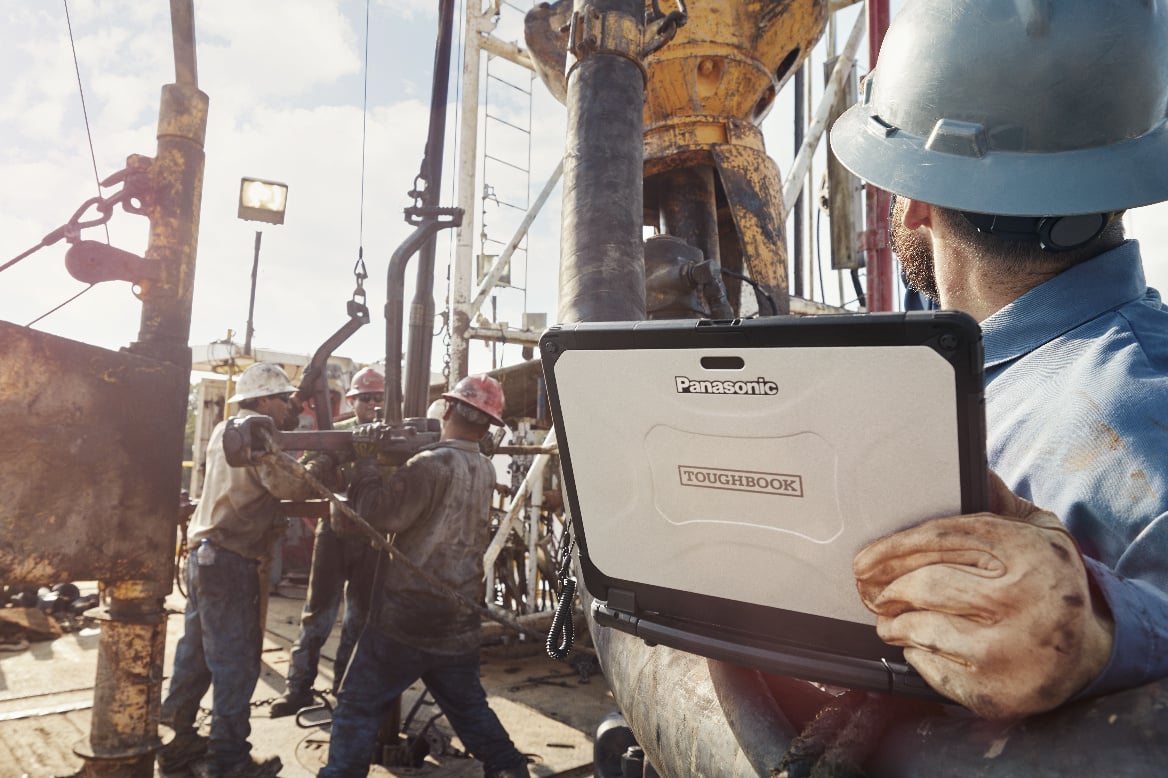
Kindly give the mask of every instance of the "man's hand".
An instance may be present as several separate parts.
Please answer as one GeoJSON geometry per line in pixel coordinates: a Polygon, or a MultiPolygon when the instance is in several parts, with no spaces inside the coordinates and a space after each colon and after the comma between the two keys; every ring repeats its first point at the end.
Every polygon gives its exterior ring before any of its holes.
{"type": "Polygon", "coordinates": [[[386,428],[382,422],[371,422],[357,425],[353,428],[352,437],[352,448],[359,462],[366,460],[370,461],[374,460],[378,452],[378,443],[381,439],[386,428]]]}
{"type": "Polygon", "coordinates": [[[316,452],[305,457],[304,464],[307,471],[332,491],[336,491],[343,487],[343,480],[338,473],[334,459],[326,452],[316,452]]]}
{"type": "Polygon", "coordinates": [[[879,540],[860,551],[853,562],[857,586],[865,606],[877,615],[877,632],[885,642],[904,647],[906,659],[934,689],[987,719],[1013,718],[1048,711],[1068,700],[1101,672],[1111,654],[1113,625],[1104,605],[1093,605],[1086,570],[1074,540],[1054,515],[1013,494],[997,476],[991,473],[991,513],[935,519],[879,540]]]}

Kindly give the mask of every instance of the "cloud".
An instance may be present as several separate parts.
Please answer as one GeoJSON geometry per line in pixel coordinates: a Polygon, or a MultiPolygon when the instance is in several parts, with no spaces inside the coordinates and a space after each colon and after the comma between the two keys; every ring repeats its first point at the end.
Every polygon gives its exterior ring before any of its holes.
{"type": "MultiPolygon", "coordinates": [[[[427,126],[437,7],[435,0],[381,0],[371,6],[363,229],[361,199],[364,7],[335,0],[198,0],[196,14],[200,86],[211,98],[190,340],[199,344],[224,337],[229,328],[241,342],[246,323],[255,231],[263,230],[254,322],[258,346],[308,354],[343,322],[359,245],[364,245],[368,299],[373,318],[341,351],[364,362],[383,356],[386,270],[391,253],[411,231],[401,215],[420,164],[427,126]],[[282,226],[256,225],[235,218],[240,176],[280,179],[290,186],[287,220],[282,226]]],[[[96,191],[63,9],[25,2],[0,10],[0,67],[12,75],[0,100],[0,160],[6,184],[0,188],[0,263],[34,244],[96,191]]],[[[160,86],[174,79],[169,18],[165,4],[118,0],[69,1],[99,173],[103,177],[121,168],[130,153],[154,155],[160,86]]],[[[526,202],[536,196],[564,150],[565,110],[532,81],[530,178],[495,164],[475,191],[467,229],[479,236],[486,208],[488,236],[505,243],[523,212],[481,200],[482,185],[492,185],[501,199],[526,202]]],[[[517,325],[523,310],[544,312],[555,322],[561,198],[556,190],[511,268],[515,288],[493,290],[499,318],[517,325]]],[[[101,284],[36,327],[114,349],[136,340],[142,308],[125,283],[101,284]]],[[[66,274],[61,243],[0,274],[0,317],[24,324],[86,287],[66,274]]],[[[1142,239],[1151,283],[1168,290],[1168,250],[1157,236],[1165,205],[1132,212],[1132,232],[1142,239]]],[[[791,158],[789,90],[781,95],[765,126],[769,149],[785,174],[791,158]]],[[[501,158],[527,160],[527,138],[479,117],[487,137],[478,148],[501,158]]],[[[146,246],[146,219],[117,211],[109,226],[113,245],[141,254],[146,246]]],[[[450,93],[442,203],[455,202],[458,76],[450,93]]],[[[491,113],[521,127],[528,122],[526,99],[508,87],[492,83],[491,113]]],[[[439,234],[435,299],[442,310],[455,230],[439,234]]],[[[509,11],[497,32],[504,39],[521,36],[521,15],[509,11]]],[[[490,366],[491,346],[472,343],[472,367],[490,366]]],[[[507,63],[496,60],[491,70],[526,87],[507,63]]],[[[413,264],[407,274],[406,301],[413,297],[413,264]]],[[[104,241],[100,228],[84,236],[104,241]]]]}
{"type": "Polygon", "coordinates": [[[231,0],[205,0],[197,6],[198,41],[201,78],[214,87],[217,101],[227,104],[233,112],[257,101],[271,102],[304,94],[321,85],[333,84],[341,77],[357,73],[361,66],[358,32],[342,14],[337,0],[252,0],[242,3],[231,0]]]}

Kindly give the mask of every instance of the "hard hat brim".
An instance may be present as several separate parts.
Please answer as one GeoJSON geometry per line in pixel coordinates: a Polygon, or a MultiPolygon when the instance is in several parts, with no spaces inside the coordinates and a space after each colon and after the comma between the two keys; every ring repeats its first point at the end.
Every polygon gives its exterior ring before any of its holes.
{"type": "Polygon", "coordinates": [[[294,393],[298,391],[297,387],[287,384],[283,390],[275,392],[270,391],[266,391],[261,394],[254,394],[236,393],[225,401],[228,403],[237,403],[243,400],[250,399],[255,399],[260,397],[273,396],[279,394],[290,393],[294,393]]]}
{"type": "Polygon", "coordinates": [[[1168,200],[1168,119],[1138,138],[1100,148],[1048,153],[1024,153],[987,150],[982,155],[945,152],[928,148],[928,140],[889,126],[876,117],[868,106],[860,102],[846,111],[831,129],[830,144],[839,161],[857,177],[900,196],[958,210],[1018,216],[1069,215],[1118,211],[1168,200]]]}

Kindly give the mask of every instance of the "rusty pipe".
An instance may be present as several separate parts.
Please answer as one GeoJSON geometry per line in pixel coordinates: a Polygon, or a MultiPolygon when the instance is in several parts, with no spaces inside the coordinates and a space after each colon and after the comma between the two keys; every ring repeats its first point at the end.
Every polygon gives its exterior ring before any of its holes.
{"type": "Polygon", "coordinates": [[[85,761],[81,775],[87,778],[101,776],[113,778],[150,778],[154,774],[153,753],[159,746],[158,727],[161,705],[160,694],[165,644],[165,614],[156,584],[141,581],[111,583],[107,588],[108,606],[99,612],[102,627],[98,650],[98,672],[95,684],[92,724],[89,738],[73,748],[85,761]]]}
{"type": "MultiPolygon", "coordinates": [[[[189,373],[191,362],[189,339],[194,274],[205,155],[204,149],[209,99],[197,87],[192,0],[170,0],[177,83],[162,87],[155,158],[149,164],[150,195],[146,206],[151,226],[145,258],[158,264],[158,278],[141,289],[143,302],[138,339],[128,351],[176,366],[189,373]]],[[[73,749],[84,759],[84,776],[123,776],[147,778],[153,774],[153,751],[157,749],[165,641],[165,613],[162,600],[172,585],[173,556],[168,554],[165,580],[107,582],[109,597],[108,620],[103,624],[95,683],[94,704],[89,739],[73,749]]],[[[155,422],[177,432],[185,427],[187,392],[180,389],[160,402],[166,414],[155,422]]],[[[158,453],[175,464],[166,473],[173,481],[171,491],[177,496],[181,484],[182,432],[167,436],[167,450],[158,453]]],[[[173,536],[173,517],[157,516],[159,523],[173,536]]]]}

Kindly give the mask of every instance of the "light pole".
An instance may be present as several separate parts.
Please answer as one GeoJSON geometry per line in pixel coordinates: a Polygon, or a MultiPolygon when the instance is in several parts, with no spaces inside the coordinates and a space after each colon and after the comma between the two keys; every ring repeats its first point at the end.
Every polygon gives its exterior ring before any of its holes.
{"type": "MultiPolygon", "coordinates": [[[[263,222],[273,224],[283,224],[288,188],[286,184],[265,180],[243,177],[241,181],[238,212],[238,219],[263,222]]],[[[248,315],[243,353],[246,357],[252,355],[253,319],[262,231],[257,228],[255,236],[248,315]]]]}

